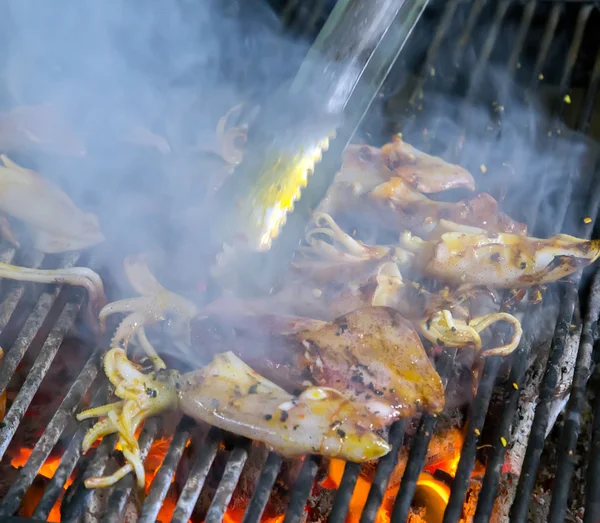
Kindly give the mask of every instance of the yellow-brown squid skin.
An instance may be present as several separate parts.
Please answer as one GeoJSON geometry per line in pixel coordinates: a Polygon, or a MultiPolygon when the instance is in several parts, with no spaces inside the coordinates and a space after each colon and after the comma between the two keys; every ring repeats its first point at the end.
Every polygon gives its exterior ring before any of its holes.
{"type": "Polygon", "coordinates": [[[373,431],[377,423],[373,416],[363,407],[350,401],[338,391],[324,387],[308,387],[298,396],[291,395],[255,372],[231,352],[216,355],[211,363],[202,369],[182,375],[176,372],[162,369],[145,375],[128,359],[121,348],[113,348],[105,355],[105,371],[115,390],[115,394],[120,401],[80,413],[77,417],[79,421],[93,417],[102,417],[87,434],[82,446],[85,453],[97,439],[118,432],[121,448],[128,463],[111,476],[86,479],[87,488],[105,487],[113,484],[131,471],[135,471],[139,488],[145,485],[145,474],[135,433],[143,421],[168,409],[178,409],[195,419],[264,443],[277,452],[292,458],[311,453],[358,462],[376,459],[390,451],[390,445],[373,431]]]}

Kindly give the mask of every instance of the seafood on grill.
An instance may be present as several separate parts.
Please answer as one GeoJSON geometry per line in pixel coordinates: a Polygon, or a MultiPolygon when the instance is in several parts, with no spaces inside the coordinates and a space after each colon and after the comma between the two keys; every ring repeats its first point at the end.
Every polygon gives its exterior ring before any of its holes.
{"type": "Polygon", "coordinates": [[[504,232],[516,234],[526,234],[526,225],[515,221],[499,210],[497,201],[488,193],[479,193],[469,198],[456,202],[443,202],[433,200],[411,187],[401,178],[395,177],[362,194],[358,194],[354,184],[343,182],[334,183],[319,207],[318,211],[336,216],[350,216],[356,220],[356,215],[361,222],[372,223],[381,230],[399,234],[406,230],[427,239],[441,220],[447,220],[463,225],[481,227],[490,232],[504,232]]]}
{"type": "MultiPolygon", "coordinates": [[[[407,266],[426,277],[435,278],[444,283],[455,285],[468,284],[483,285],[495,288],[508,288],[529,287],[557,281],[594,262],[600,257],[600,240],[585,240],[562,234],[546,239],[540,239],[518,234],[494,233],[478,228],[461,225],[445,220],[440,221],[429,240],[424,240],[406,230],[400,237],[398,246],[387,246],[383,249],[377,246],[367,246],[357,241],[339,227],[332,218],[324,213],[315,213],[314,219],[316,227],[307,233],[307,246],[299,250],[304,254],[323,261],[332,261],[347,256],[348,246],[359,245],[362,259],[396,261],[399,266],[407,266]],[[318,234],[329,237],[330,243],[313,237],[318,234]]],[[[295,262],[296,267],[303,262],[295,262]]]]}
{"type": "Polygon", "coordinates": [[[135,432],[144,420],[169,409],[178,409],[192,418],[264,443],[277,452],[290,457],[296,457],[311,453],[357,462],[362,462],[379,458],[389,452],[391,446],[374,431],[373,416],[361,405],[350,401],[341,393],[331,388],[311,386],[296,395],[290,394],[257,373],[231,352],[216,355],[207,366],[196,371],[181,375],[175,371],[162,369],[149,374],[142,373],[127,357],[123,349],[113,348],[105,355],[104,364],[106,374],[113,385],[119,401],[82,412],[76,417],[80,420],[97,417],[102,417],[87,433],[82,444],[83,452],[87,451],[96,440],[110,434],[118,433],[120,445],[127,464],[110,476],[88,478],[84,484],[89,488],[105,487],[113,484],[128,473],[134,471],[140,488],[145,485],[145,473],[135,432]]]}
{"type": "Polygon", "coordinates": [[[576,271],[593,263],[600,257],[600,240],[586,240],[563,234],[559,234],[547,239],[540,239],[526,236],[503,233],[490,233],[481,229],[461,226],[447,222],[440,222],[449,232],[442,232],[439,239],[423,240],[407,231],[400,237],[400,245],[415,254],[416,264],[424,275],[452,284],[460,284],[467,283],[490,286],[496,288],[510,288],[529,287],[553,282],[568,276],[576,271]]]}
{"type": "Polygon", "coordinates": [[[386,307],[362,307],[328,322],[313,321],[290,317],[273,321],[274,315],[252,314],[242,310],[207,314],[203,312],[192,322],[193,344],[196,349],[216,354],[228,347],[246,363],[272,381],[290,391],[301,389],[308,385],[331,387],[339,391],[354,402],[364,404],[377,418],[381,426],[387,426],[397,418],[413,416],[417,411],[440,412],[444,405],[445,397],[443,385],[428,356],[416,331],[397,311],[386,307]]]}
{"type": "Polygon", "coordinates": [[[154,364],[157,370],[166,367],[147,337],[145,327],[165,320],[169,318],[174,322],[174,330],[183,338],[189,339],[189,320],[198,313],[196,305],[183,297],[164,288],[156,279],[148,266],[148,261],[145,255],[126,257],[123,264],[125,273],[130,284],[141,296],[119,300],[106,305],[100,312],[99,317],[101,327],[104,331],[107,318],[111,315],[121,313],[127,314],[117,328],[111,343],[113,347],[120,347],[126,350],[133,335],[154,364]]]}
{"type": "Polygon", "coordinates": [[[436,193],[458,188],[475,190],[475,183],[473,177],[467,170],[460,166],[451,164],[439,157],[430,155],[417,149],[404,141],[400,136],[395,136],[393,141],[380,148],[364,145],[351,145],[347,147],[343,157],[343,167],[336,177],[336,181],[354,183],[359,193],[369,191],[376,186],[393,178],[400,178],[409,186],[422,193],[436,193]]]}
{"type": "Polygon", "coordinates": [[[103,283],[99,275],[91,269],[86,267],[72,267],[56,269],[42,269],[22,267],[4,263],[0,263],[0,278],[26,282],[49,284],[65,284],[75,286],[82,287],[86,290],[88,295],[87,314],[90,327],[99,333],[98,320],[98,311],[103,307],[106,302],[103,283]]]}
{"type": "Polygon", "coordinates": [[[82,140],[76,133],[68,119],[58,106],[53,104],[42,104],[38,105],[18,106],[5,113],[0,113],[0,151],[5,153],[32,149],[55,155],[61,155],[73,157],[82,157],[86,155],[86,147],[82,140]]]}
{"type": "Polygon", "coordinates": [[[0,211],[25,223],[32,237],[35,249],[45,253],[58,253],[74,250],[83,250],[103,242],[105,238],[101,230],[96,216],[82,211],[75,204],[60,188],[33,171],[18,165],[4,155],[0,155],[2,162],[0,166],[0,211]]]}

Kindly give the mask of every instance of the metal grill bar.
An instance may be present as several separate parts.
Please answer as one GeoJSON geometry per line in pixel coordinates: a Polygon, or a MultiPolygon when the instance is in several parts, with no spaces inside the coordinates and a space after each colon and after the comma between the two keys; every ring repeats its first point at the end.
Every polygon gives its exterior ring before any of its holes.
{"type": "MultiPolygon", "coordinates": [[[[33,518],[47,519],[49,513],[63,491],[64,486],[74,471],[81,454],[81,445],[87,431],[93,424],[93,420],[85,420],[79,427],[69,444],[67,449],[63,455],[59,466],[46,488],[33,514],[33,518]]],[[[99,388],[92,401],[91,407],[97,407],[104,403],[108,388],[105,384],[99,388]]]]}
{"type": "Polygon", "coordinates": [[[154,478],[149,492],[143,505],[139,521],[141,523],[150,523],[155,521],[166,496],[172,480],[186,445],[189,440],[191,428],[194,423],[190,418],[184,417],[179,424],[176,430],[175,434],[159,470],[154,478]]]}
{"type": "MultiPolygon", "coordinates": [[[[4,392],[18,365],[22,359],[43,322],[60,291],[63,286],[57,286],[50,292],[45,292],[41,295],[21,331],[17,339],[5,357],[0,372],[0,394],[4,392]]],[[[23,285],[19,285],[7,298],[6,307],[0,317],[5,318],[8,314],[7,323],[23,293],[23,285]]],[[[0,426],[0,457],[4,455],[7,445],[15,432],[9,436],[5,428],[6,423],[2,422],[0,426]]],[[[64,257],[64,264],[60,265],[65,268],[72,267],[79,257],[79,253],[70,253],[64,257]]],[[[37,389],[25,393],[32,397],[37,389]]]]}
{"type": "Polygon", "coordinates": [[[347,514],[349,510],[349,505],[359,475],[361,470],[361,464],[348,462],[345,465],[344,472],[334,502],[331,513],[328,520],[328,523],[343,523],[346,519],[347,514]]]}
{"type": "Polygon", "coordinates": [[[259,522],[271,493],[274,484],[281,467],[282,459],[279,455],[271,452],[268,456],[251,499],[244,515],[243,523],[259,522]]]}
{"type": "Polygon", "coordinates": [[[205,523],[220,523],[239,479],[248,456],[248,451],[249,439],[239,443],[232,452],[230,457],[225,467],[222,478],[206,516],[205,523]]]}
{"type": "Polygon", "coordinates": [[[320,456],[308,455],[305,459],[292,491],[289,504],[287,508],[284,523],[297,523],[301,521],[309,494],[312,488],[321,460],[320,456]]]}
{"type": "MultiPolygon", "coordinates": [[[[117,483],[114,490],[109,499],[107,512],[102,519],[102,523],[110,523],[119,520],[125,509],[127,501],[136,483],[134,474],[130,473],[117,483]]],[[[140,454],[140,458],[143,464],[146,458],[158,431],[159,427],[158,419],[152,418],[146,423],[139,439],[140,454]]]]}
{"type": "Polygon", "coordinates": [[[114,451],[118,438],[117,434],[112,434],[105,437],[95,451],[82,474],[80,473],[65,494],[61,507],[61,514],[64,520],[75,520],[83,515],[85,509],[89,506],[94,495],[94,490],[86,488],[84,484],[85,480],[93,477],[102,476],[106,467],[109,455],[114,451]]]}
{"type": "Polygon", "coordinates": [[[465,496],[469,483],[471,473],[474,467],[477,444],[486,419],[489,404],[496,376],[501,363],[501,357],[489,357],[485,362],[482,377],[479,384],[476,397],[472,405],[468,418],[465,438],[461,452],[460,459],[452,487],[448,504],[444,516],[443,523],[449,523],[460,519],[465,496]]]}
{"type": "MultiPolygon", "coordinates": [[[[425,463],[427,451],[435,427],[437,422],[437,415],[426,414],[422,416],[417,433],[414,438],[407,463],[393,509],[391,519],[392,523],[400,523],[406,521],[408,517],[410,508],[415,491],[418,477],[422,471],[425,463]]],[[[438,359],[437,364],[438,373],[443,380],[445,388],[451,372],[456,354],[456,348],[444,349],[438,359]]]]}
{"type": "Polygon", "coordinates": [[[389,436],[389,441],[392,447],[391,451],[379,460],[374,479],[368,494],[367,500],[360,519],[360,523],[374,523],[378,510],[381,505],[391,474],[397,464],[398,458],[398,452],[403,442],[406,426],[406,420],[402,419],[394,423],[391,428],[389,436]]]}
{"type": "Polygon", "coordinates": [[[215,428],[211,428],[208,433],[205,441],[200,450],[182,491],[172,518],[172,522],[177,523],[177,522],[186,523],[190,517],[192,513],[197,500],[217,453],[221,436],[221,431],[215,428]]]}
{"type": "Polygon", "coordinates": [[[594,340],[593,325],[597,323],[600,313],[600,272],[596,271],[590,294],[590,300],[589,307],[583,327],[570,397],[565,416],[565,421],[558,450],[556,477],[559,481],[555,481],[550,510],[549,523],[557,523],[564,520],[567,505],[569,489],[574,468],[574,453],[579,433],[581,422],[581,415],[585,398],[585,391],[592,363],[592,356],[594,340]]]}
{"type": "MultiPolygon", "coordinates": [[[[87,362],[84,368],[77,379],[73,384],[41,437],[36,444],[29,459],[17,478],[5,496],[0,506],[0,516],[6,516],[14,514],[18,509],[24,495],[33,482],[37,473],[50,454],[84,394],[86,393],[97,374],[99,361],[102,351],[97,349],[87,362]]],[[[37,361],[44,356],[42,352],[37,361]]]]}

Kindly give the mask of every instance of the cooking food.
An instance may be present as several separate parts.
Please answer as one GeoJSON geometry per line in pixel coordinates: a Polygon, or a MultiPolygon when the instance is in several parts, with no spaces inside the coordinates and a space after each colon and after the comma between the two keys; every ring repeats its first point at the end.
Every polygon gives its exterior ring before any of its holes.
{"type": "Polygon", "coordinates": [[[105,371],[121,401],[79,413],[77,419],[82,420],[93,417],[103,417],[87,434],[82,444],[83,452],[87,451],[98,438],[114,433],[119,433],[119,441],[127,464],[110,476],[90,478],[84,482],[88,488],[109,486],[130,472],[135,471],[139,488],[145,486],[145,474],[135,433],[140,424],[146,419],[167,409],[178,408],[195,419],[264,443],[284,455],[292,457],[312,453],[358,462],[376,459],[389,452],[390,445],[373,431],[372,415],[363,407],[353,403],[336,390],[322,387],[309,387],[297,396],[291,395],[258,374],[230,352],[217,355],[208,366],[182,376],[176,372],[163,370],[147,375],[140,372],[127,358],[123,349],[114,348],[107,353],[104,361],[105,371]]]}
{"type": "Polygon", "coordinates": [[[89,324],[94,330],[98,331],[98,311],[106,302],[103,283],[99,275],[91,269],[84,267],[74,267],[48,270],[23,267],[2,263],[0,263],[0,278],[37,283],[54,284],[65,284],[83,287],[87,291],[88,297],[88,304],[87,308],[89,324]]]}
{"type": "Polygon", "coordinates": [[[335,179],[340,182],[349,182],[357,184],[359,192],[365,192],[394,177],[401,178],[411,187],[422,193],[435,193],[457,188],[475,189],[475,183],[471,174],[461,166],[450,164],[439,157],[429,155],[404,142],[400,136],[395,136],[393,141],[384,145],[381,149],[365,145],[350,145],[344,153],[342,169],[335,179]]]}
{"type": "Polygon", "coordinates": [[[156,369],[166,368],[166,366],[146,336],[145,327],[166,320],[168,316],[179,326],[178,335],[189,340],[189,321],[197,312],[196,306],[188,300],[164,288],[156,279],[149,269],[146,256],[131,256],[124,260],[124,269],[129,283],[142,297],[124,299],[108,304],[100,311],[99,320],[103,331],[108,316],[119,313],[129,313],[127,317],[121,321],[111,341],[111,347],[121,347],[126,351],[132,336],[136,335],[137,341],[154,364],[156,369]]]}
{"type": "MultiPolygon", "coordinates": [[[[527,237],[526,228],[501,212],[491,195],[479,194],[459,202],[439,202],[423,194],[459,188],[475,190],[474,180],[468,171],[421,152],[397,138],[381,148],[353,145],[346,150],[343,168],[318,211],[284,281],[266,296],[249,299],[236,296],[226,260],[236,258],[236,246],[225,247],[215,270],[224,289],[223,295],[200,311],[194,303],[164,288],[153,276],[143,255],[127,258],[124,265],[128,281],[141,296],[110,303],[100,313],[101,325],[114,313],[129,314],[118,326],[104,368],[121,401],[82,413],[77,418],[102,417],[84,439],[84,452],[99,438],[117,431],[127,464],[111,476],[87,480],[87,487],[107,486],[134,470],[140,485],[144,485],[144,471],[135,434],[144,419],[174,407],[197,419],[264,443],[288,457],[314,453],[360,462],[378,457],[389,451],[389,445],[375,433],[398,418],[414,416],[418,411],[440,412],[446,403],[443,384],[422,344],[421,337],[433,345],[474,349],[481,357],[509,355],[519,344],[523,331],[517,317],[498,310],[495,289],[529,287],[556,281],[595,261],[600,255],[600,241],[587,241],[560,234],[547,240],[527,237]],[[213,362],[184,376],[169,370],[147,338],[145,328],[169,318],[178,327],[172,332],[213,362]],[[363,242],[342,228],[326,210],[341,214],[347,209],[371,212],[379,221],[379,230],[396,231],[399,240],[363,242]],[[145,375],[128,359],[125,351],[133,337],[154,362],[155,372],[145,375]],[[509,325],[513,333],[497,347],[482,333],[499,322],[509,325]],[[491,298],[492,309],[481,300],[491,298]]],[[[263,231],[256,247],[266,249],[306,180],[307,166],[283,174],[270,165],[251,198],[259,212],[241,227],[263,231]],[[273,188],[270,179],[286,179],[286,185],[273,188]]],[[[226,118],[219,123],[221,153],[232,166],[241,161],[245,127],[229,129],[235,146],[225,148],[226,118]]]]}
{"type": "Polygon", "coordinates": [[[289,390],[302,389],[308,384],[334,388],[355,402],[364,404],[378,419],[381,426],[388,425],[396,419],[414,415],[417,411],[440,412],[444,405],[444,389],[440,378],[430,361],[419,337],[409,322],[396,311],[386,307],[363,307],[328,322],[316,322],[307,328],[303,322],[289,318],[287,332],[277,331],[282,327],[267,320],[264,316],[224,313],[217,316],[199,315],[192,324],[194,343],[197,349],[217,353],[227,347],[253,368],[269,379],[289,390]],[[236,334],[226,334],[233,330],[236,334]]]}
{"type": "Polygon", "coordinates": [[[36,149],[49,154],[56,154],[74,157],[83,157],[86,153],[86,147],[82,140],[77,134],[64,114],[57,105],[50,104],[39,104],[41,105],[20,106],[14,108],[8,112],[0,114],[0,151],[7,153],[20,150],[36,149]]]}
{"type": "Polygon", "coordinates": [[[433,277],[452,284],[470,283],[486,285],[496,288],[507,288],[528,287],[557,281],[594,262],[600,257],[600,240],[584,240],[567,235],[561,234],[545,239],[502,233],[489,233],[480,229],[476,230],[471,229],[467,232],[447,232],[441,235],[440,239],[425,241],[406,232],[401,239],[401,244],[416,254],[417,264],[426,276],[433,277]]]}
{"type": "Polygon", "coordinates": [[[3,165],[0,166],[0,211],[24,222],[29,229],[36,249],[45,253],[59,253],[72,250],[82,250],[103,242],[105,238],[100,229],[97,216],[81,211],[75,204],[61,189],[33,171],[19,166],[4,155],[0,155],[3,165]]]}

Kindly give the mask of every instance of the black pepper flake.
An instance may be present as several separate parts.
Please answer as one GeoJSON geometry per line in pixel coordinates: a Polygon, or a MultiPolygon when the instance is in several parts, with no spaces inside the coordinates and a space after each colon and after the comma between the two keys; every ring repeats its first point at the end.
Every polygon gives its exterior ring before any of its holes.
{"type": "Polygon", "coordinates": [[[395,393],[395,389],[394,388],[390,388],[389,391],[391,393],[395,393]]]}
{"type": "Polygon", "coordinates": [[[281,413],[280,420],[281,422],[285,422],[288,418],[289,417],[289,413],[285,410],[284,409],[281,413]]]}
{"type": "Polygon", "coordinates": [[[374,392],[376,395],[381,396],[384,394],[383,391],[375,389],[374,392]]]}
{"type": "Polygon", "coordinates": [[[157,396],[157,392],[155,389],[147,388],[146,391],[147,395],[152,398],[156,398],[157,396]]]}
{"type": "Polygon", "coordinates": [[[496,262],[500,261],[501,257],[500,253],[493,253],[490,258],[492,260],[490,261],[496,262]]]}
{"type": "Polygon", "coordinates": [[[330,425],[330,429],[335,429],[340,426],[342,422],[338,420],[336,421],[335,421],[330,425]]]}
{"type": "Polygon", "coordinates": [[[293,430],[297,430],[299,427],[298,423],[297,425],[295,425],[293,426],[293,430]]]}
{"type": "Polygon", "coordinates": [[[337,433],[340,438],[344,438],[346,437],[346,433],[341,429],[339,429],[338,428],[337,433]]]}
{"type": "Polygon", "coordinates": [[[527,265],[526,262],[522,261],[524,262],[521,262],[520,267],[522,269],[526,269],[527,265]]]}
{"type": "Polygon", "coordinates": [[[268,414],[264,416],[267,421],[268,421],[272,419],[272,415],[268,414]]]}
{"type": "Polygon", "coordinates": [[[248,394],[256,394],[257,392],[258,384],[256,383],[249,387],[248,392],[248,394]]]}
{"type": "Polygon", "coordinates": [[[456,332],[457,330],[455,326],[452,326],[451,329],[452,332],[456,332]]]}

